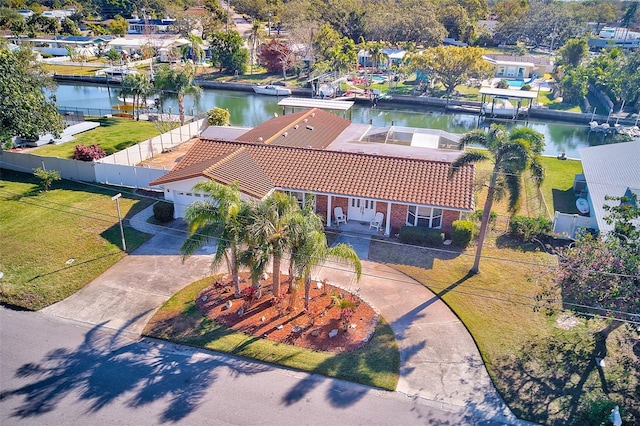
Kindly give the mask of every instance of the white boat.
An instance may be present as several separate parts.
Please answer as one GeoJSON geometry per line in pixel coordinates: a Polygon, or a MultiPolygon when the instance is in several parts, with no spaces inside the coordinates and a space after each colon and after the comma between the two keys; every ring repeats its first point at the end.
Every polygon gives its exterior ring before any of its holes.
{"type": "Polygon", "coordinates": [[[526,114],[528,110],[528,107],[518,107],[512,104],[509,100],[501,98],[496,97],[493,102],[489,102],[485,103],[482,107],[482,112],[488,116],[495,117],[517,118],[519,116],[526,114]]]}
{"type": "MultiPolygon", "coordinates": [[[[155,99],[144,99],[140,98],[138,101],[139,106],[142,107],[154,107],[156,102],[155,99]]],[[[118,100],[126,105],[133,105],[134,101],[133,97],[127,96],[128,97],[118,96],[118,100]]]]}
{"type": "Polygon", "coordinates": [[[290,89],[273,85],[267,85],[263,86],[253,86],[254,93],[260,94],[276,96],[286,96],[291,95],[290,89]]]}
{"type": "Polygon", "coordinates": [[[590,123],[589,121],[590,131],[605,133],[607,134],[610,133],[611,129],[610,125],[607,123],[598,124],[597,121],[591,121],[590,123]]]}

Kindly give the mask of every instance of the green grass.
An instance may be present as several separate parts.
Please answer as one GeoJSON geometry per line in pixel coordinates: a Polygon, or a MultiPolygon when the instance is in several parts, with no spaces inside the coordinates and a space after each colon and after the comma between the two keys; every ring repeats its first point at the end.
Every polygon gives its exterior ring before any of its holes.
{"type": "Polygon", "coordinates": [[[551,214],[555,211],[566,213],[578,213],[575,203],[575,195],[573,189],[574,178],[576,174],[582,173],[582,166],[580,160],[560,160],[555,157],[543,157],[542,162],[546,175],[541,187],[542,194],[550,210],[551,214]]]}
{"type": "Polygon", "coordinates": [[[210,277],[191,284],[176,294],[162,306],[147,325],[143,334],[153,337],[250,358],[287,367],[351,381],[394,391],[397,384],[400,358],[397,344],[390,326],[382,320],[370,342],[362,349],[344,353],[320,352],[274,342],[231,330],[203,316],[195,306],[194,302],[200,291],[213,283],[216,278],[210,277]]]}
{"type": "Polygon", "coordinates": [[[629,419],[640,419],[640,402],[637,398],[637,387],[640,382],[640,358],[633,351],[638,334],[630,327],[622,327],[610,334],[605,350],[596,344],[593,333],[605,327],[604,321],[577,317],[577,327],[564,331],[555,325],[560,311],[536,310],[536,298],[553,271],[556,261],[554,257],[535,251],[527,250],[504,237],[488,239],[483,252],[484,258],[481,263],[481,275],[466,276],[473,262],[473,248],[458,256],[445,255],[432,251],[388,244],[373,240],[369,257],[376,262],[400,261],[404,264],[392,266],[421,282],[444,300],[460,318],[473,336],[496,387],[515,414],[523,419],[543,424],[587,424],[582,418],[591,401],[611,401],[625,407],[629,419]],[[606,383],[604,387],[593,360],[596,355],[603,356],[607,353],[606,383]]]}
{"type": "Polygon", "coordinates": [[[96,71],[103,69],[102,67],[97,67],[89,62],[84,66],[70,65],[48,64],[43,64],[43,69],[49,72],[52,72],[57,74],[68,75],[94,76],[96,71]]]}
{"type": "MultiPolygon", "coordinates": [[[[150,204],[149,200],[141,200],[119,189],[91,186],[64,180],[56,182],[48,192],[40,192],[36,178],[32,175],[3,170],[0,181],[0,269],[4,274],[0,287],[0,303],[6,303],[33,310],[40,309],[67,297],[83,287],[105,271],[125,255],[120,248],[120,233],[115,205],[111,198],[116,192],[122,192],[123,196],[120,200],[121,215],[126,218],[150,204]]],[[[150,236],[125,226],[125,235],[128,250],[133,250],[150,236]]]]}
{"type": "Polygon", "coordinates": [[[146,121],[139,121],[117,118],[97,118],[87,119],[87,121],[96,121],[100,122],[100,126],[94,129],[76,135],[73,141],[57,145],[46,145],[38,148],[33,151],[34,154],[45,156],[53,156],[63,158],[72,158],[74,153],[75,146],[81,144],[89,146],[97,143],[109,155],[122,150],[158,135],[160,132],[153,123],[146,121]]]}

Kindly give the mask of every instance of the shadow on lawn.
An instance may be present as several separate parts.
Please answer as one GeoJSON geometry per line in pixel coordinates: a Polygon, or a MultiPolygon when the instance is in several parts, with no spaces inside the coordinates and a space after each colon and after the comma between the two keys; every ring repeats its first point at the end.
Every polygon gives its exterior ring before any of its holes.
{"type": "Polygon", "coordinates": [[[394,264],[414,266],[426,269],[433,269],[433,264],[435,259],[446,260],[451,260],[461,255],[463,251],[449,247],[445,249],[417,246],[402,244],[392,241],[376,239],[372,238],[369,253],[369,260],[386,264],[394,264]]]}
{"type": "MultiPolygon", "coordinates": [[[[608,335],[615,327],[610,326],[599,332],[593,333],[575,333],[571,332],[544,337],[534,336],[517,351],[498,360],[495,370],[498,374],[497,381],[502,384],[503,396],[518,417],[545,424],[567,425],[572,424],[590,424],[593,407],[599,403],[619,404],[626,413],[625,421],[635,425],[639,418],[638,403],[635,399],[638,391],[638,362],[629,362],[630,358],[607,349],[611,342],[607,342],[608,335]],[[596,359],[605,359],[603,368],[596,363],[596,359]]],[[[625,352],[624,346],[618,346],[616,351],[625,352]]],[[[620,339],[619,333],[615,338],[617,345],[620,339]]]]}
{"type": "MultiPolygon", "coordinates": [[[[35,418],[53,410],[66,398],[75,398],[78,404],[86,405],[88,413],[95,413],[117,400],[126,398],[125,405],[132,407],[143,407],[151,404],[166,403],[159,418],[151,420],[152,423],[177,422],[184,418],[204,402],[206,391],[223,373],[221,367],[233,370],[235,374],[254,374],[264,371],[267,367],[211,357],[192,357],[185,363],[182,355],[161,351],[151,351],[147,345],[99,332],[104,323],[97,325],[86,333],[84,342],[74,349],[61,347],[46,354],[40,362],[23,364],[14,374],[27,382],[19,388],[4,390],[0,395],[0,399],[21,398],[24,402],[17,406],[10,415],[19,419],[35,418]]],[[[127,329],[128,323],[121,330],[127,329]]]]}

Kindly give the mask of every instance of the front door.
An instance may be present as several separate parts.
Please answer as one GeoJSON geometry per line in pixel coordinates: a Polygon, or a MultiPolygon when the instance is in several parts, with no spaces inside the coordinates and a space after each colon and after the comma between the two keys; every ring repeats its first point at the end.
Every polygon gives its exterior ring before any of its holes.
{"type": "Polygon", "coordinates": [[[357,221],[368,222],[374,218],[375,214],[375,201],[373,200],[358,198],[349,198],[349,205],[348,210],[347,217],[349,221],[353,220],[357,221]]]}

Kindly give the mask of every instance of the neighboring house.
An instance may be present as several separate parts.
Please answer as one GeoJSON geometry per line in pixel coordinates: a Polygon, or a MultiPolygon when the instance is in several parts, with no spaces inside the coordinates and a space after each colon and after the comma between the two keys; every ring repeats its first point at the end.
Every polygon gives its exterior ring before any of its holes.
{"type": "MultiPolygon", "coordinates": [[[[407,53],[407,50],[398,49],[382,48],[381,50],[382,56],[379,63],[377,64],[381,69],[385,69],[393,65],[398,65],[402,63],[407,53]]],[[[369,50],[362,49],[358,52],[357,57],[358,65],[362,67],[371,67],[374,65],[369,50]]]]}
{"type": "Polygon", "coordinates": [[[588,41],[588,46],[593,49],[600,49],[608,47],[614,47],[629,48],[631,49],[640,47],[640,32],[631,30],[627,28],[615,27],[604,27],[599,33],[599,38],[590,38],[588,41]]]}
{"type": "Polygon", "coordinates": [[[149,34],[168,33],[173,31],[172,27],[175,21],[173,18],[155,19],[151,19],[134,17],[133,19],[127,19],[128,23],[127,34],[149,34]]]}
{"type": "Polygon", "coordinates": [[[73,48],[77,53],[87,56],[95,56],[97,52],[97,48],[99,44],[104,43],[109,40],[111,36],[92,37],[78,36],[54,36],[56,37],[30,38],[21,38],[20,43],[29,42],[34,50],[44,55],[59,56],[69,56],[69,48],[73,48]]]}
{"type": "MultiPolygon", "coordinates": [[[[316,212],[326,218],[326,226],[335,224],[335,208],[340,206],[350,223],[364,223],[366,229],[378,211],[384,215],[382,229],[387,236],[406,225],[419,226],[440,229],[450,236],[453,221],[459,219],[462,213],[474,211],[474,165],[466,166],[450,179],[449,174],[451,163],[462,151],[435,149],[361,141],[372,126],[356,124],[323,110],[314,108],[275,118],[241,134],[236,128],[232,133],[224,128],[208,128],[172,171],[149,184],[162,187],[165,199],[175,202],[175,217],[183,217],[186,207],[204,196],[193,191],[194,184],[209,179],[224,184],[238,182],[241,193],[248,199],[262,200],[273,191],[282,191],[292,194],[302,203],[310,195],[314,196],[316,212]],[[397,154],[389,154],[393,149],[397,154]],[[428,159],[432,157],[446,160],[428,159]]],[[[448,140],[454,139],[453,135],[446,135],[448,140]]]]}
{"type": "Polygon", "coordinates": [[[614,205],[615,201],[605,199],[605,197],[621,197],[633,193],[640,194],[640,141],[603,145],[580,149],[580,155],[583,168],[583,173],[574,185],[578,199],[586,199],[586,208],[588,212],[583,215],[562,215],[556,212],[556,217],[554,221],[554,232],[567,235],[573,239],[578,228],[583,227],[594,229],[604,233],[612,230],[614,226],[607,223],[605,219],[610,213],[603,206],[608,205],[614,205]]]}
{"type": "Polygon", "coordinates": [[[152,46],[158,53],[158,59],[162,62],[170,62],[171,50],[177,49],[190,44],[189,40],[175,36],[152,36],[147,35],[143,36],[132,36],[115,38],[107,44],[106,51],[112,48],[119,52],[123,52],[129,55],[141,54],[145,46],[152,46]]]}
{"type": "Polygon", "coordinates": [[[550,73],[553,69],[553,65],[551,61],[548,57],[542,57],[530,55],[518,56],[491,54],[483,55],[483,59],[494,66],[494,77],[501,78],[527,79],[536,76],[542,76],[546,73],[550,73]]]}

